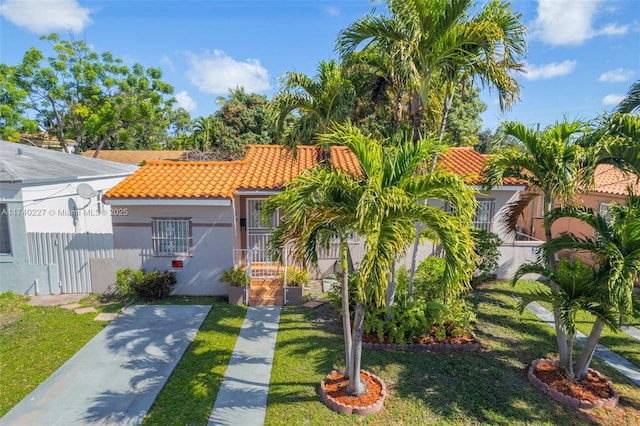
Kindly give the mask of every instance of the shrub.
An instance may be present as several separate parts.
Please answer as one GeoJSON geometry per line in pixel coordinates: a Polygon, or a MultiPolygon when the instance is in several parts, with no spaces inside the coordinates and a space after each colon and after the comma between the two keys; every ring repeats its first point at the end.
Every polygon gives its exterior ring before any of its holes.
{"type": "Polygon", "coordinates": [[[117,271],[116,274],[116,281],[115,283],[116,291],[121,297],[129,299],[131,298],[135,298],[135,293],[134,289],[137,287],[137,283],[144,279],[144,270],[134,270],[130,268],[125,268],[117,271]]]}
{"type": "Polygon", "coordinates": [[[121,297],[129,299],[144,300],[146,301],[165,298],[169,296],[177,282],[177,277],[175,272],[171,271],[154,271],[147,273],[141,270],[134,270],[130,268],[126,268],[117,271],[116,276],[116,284],[115,282],[116,291],[121,297]]]}
{"type": "Polygon", "coordinates": [[[242,266],[234,266],[222,272],[220,280],[221,283],[226,283],[234,286],[245,287],[247,282],[246,269],[242,266]]]}
{"type": "Polygon", "coordinates": [[[414,295],[421,296],[428,300],[440,300],[444,298],[445,290],[443,281],[445,266],[445,260],[434,256],[429,256],[423,260],[416,269],[414,277],[414,295]]]}
{"type": "Polygon", "coordinates": [[[497,234],[493,233],[481,228],[473,228],[472,235],[474,240],[475,250],[479,262],[477,267],[476,274],[473,279],[473,283],[479,283],[495,278],[494,274],[500,264],[498,263],[500,256],[499,248],[502,242],[497,234]]]}
{"type": "MultiPolygon", "coordinates": [[[[300,269],[292,267],[287,267],[286,271],[287,285],[289,286],[300,287],[305,285],[309,283],[308,271],[305,269],[300,269]]],[[[285,273],[281,274],[281,279],[284,279],[284,274],[285,273]]]]}

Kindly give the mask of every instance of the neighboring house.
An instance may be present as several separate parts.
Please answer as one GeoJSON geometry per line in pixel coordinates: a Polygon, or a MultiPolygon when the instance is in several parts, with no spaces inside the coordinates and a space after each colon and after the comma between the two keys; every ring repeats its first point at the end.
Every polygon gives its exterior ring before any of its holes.
{"type": "Polygon", "coordinates": [[[89,257],[113,257],[113,241],[111,215],[117,213],[101,202],[102,195],[138,168],[134,166],[109,162],[22,144],[0,141],[0,293],[10,290],[22,294],[88,293],[93,291],[90,279],[89,257]]]}
{"type": "MultiPolygon", "coordinates": [[[[182,155],[189,151],[175,150],[100,150],[97,158],[99,159],[121,163],[140,165],[141,163],[151,161],[178,161],[182,155]]],[[[93,157],[95,153],[95,150],[89,150],[82,153],[81,155],[85,157],[93,157]]]]}
{"type": "MultiPolygon", "coordinates": [[[[91,270],[97,287],[111,285],[116,270],[127,267],[149,270],[176,270],[178,279],[175,294],[194,295],[226,295],[228,286],[219,283],[220,273],[235,264],[246,263],[250,257],[252,271],[260,271],[269,261],[265,248],[270,234],[268,225],[259,222],[261,206],[265,199],[283,189],[286,182],[317,163],[317,147],[298,147],[296,160],[280,145],[253,145],[248,148],[245,158],[240,161],[216,162],[150,162],[105,194],[105,202],[115,208],[128,210],[128,216],[113,216],[114,238],[114,259],[94,259],[91,270]]],[[[504,186],[478,198],[480,205],[476,219],[477,225],[496,232],[502,207],[524,188],[519,182],[506,180],[504,186]]],[[[470,148],[455,148],[441,159],[441,166],[467,177],[471,185],[479,184],[484,157],[470,148]]],[[[498,276],[508,276],[524,259],[531,257],[531,246],[538,243],[514,242],[503,246],[503,259],[498,276]]],[[[346,147],[331,147],[331,159],[335,166],[343,170],[358,172],[357,160],[346,147]]],[[[337,257],[335,249],[321,255],[320,276],[334,274],[337,257]]],[[[362,257],[362,242],[355,238],[351,242],[355,263],[362,257]]],[[[420,259],[432,253],[433,246],[421,246],[420,259]]],[[[271,221],[275,227],[280,220],[276,215],[271,221]]]]}
{"type": "MultiPolygon", "coordinates": [[[[594,187],[591,191],[577,194],[576,199],[577,205],[593,209],[604,214],[611,203],[624,204],[630,186],[635,195],[640,195],[640,183],[636,176],[624,173],[611,165],[598,165],[594,177],[594,187]]],[[[518,225],[522,233],[537,239],[545,240],[543,220],[544,222],[543,200],[541,196],[534,199],[519,220],[518,225]]],[[[562,218],[555,222],[552,227],[552,235],[556,236],[562,233],[569,232],[579,236],[593,234],[589,226],[575,219],[562,218]]]]}

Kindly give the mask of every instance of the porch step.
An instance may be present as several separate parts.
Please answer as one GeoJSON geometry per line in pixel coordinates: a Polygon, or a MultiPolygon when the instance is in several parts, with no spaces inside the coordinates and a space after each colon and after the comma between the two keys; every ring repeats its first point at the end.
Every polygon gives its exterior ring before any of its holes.
{"type": "Polygon", "coordinates": [[[269,279],[259,279],[251,278],[250,289],[259,288],[283,288],[284,284],[282,280],[277,278],[269,279]]]}
{"type": "Polygon", "coordinates": [[[253,278],[251,281],[249,291],[249,306],[282,306],[284,303],[284,284],[282,280],[277,278],[257,279],[253,278]]]}
{"type": "Polygon", "coordinates": [[[284,292],[283,288],[260,287],[261,288],[250,288],[250,297],[271,297],[282,296],[284,292]]]}

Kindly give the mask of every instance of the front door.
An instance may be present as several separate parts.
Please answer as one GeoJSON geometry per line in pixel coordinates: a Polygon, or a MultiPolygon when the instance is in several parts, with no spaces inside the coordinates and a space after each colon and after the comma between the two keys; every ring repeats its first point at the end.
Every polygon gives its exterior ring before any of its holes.
{"type": "MultiPolygon", "coordinates": [[[[260,216],[262,209],[262,205],[265,199],[247,199],[246,209],[247,215],[247,249],[251,249],[252,263],[265,263],[271,261],[266,251],[268,239],[270,234],[269,225],[262,222],[260,216]]],[[[277,211],[272,217],[270,226],[274,228],[278,226],[279,222],[279,216],[277,211]]]]}

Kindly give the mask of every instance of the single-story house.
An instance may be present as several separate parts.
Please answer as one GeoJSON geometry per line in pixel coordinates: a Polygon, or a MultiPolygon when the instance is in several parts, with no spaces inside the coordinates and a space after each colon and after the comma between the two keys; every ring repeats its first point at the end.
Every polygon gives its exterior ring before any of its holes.
{"type": "MultiPolygon", "coordinates": [[[[299,146],[296,159],[280,145],[251,145],[243,160],[222,162],[150,162],[105,194],[105,202],[116,209],[127,209],[128,216],[113,216],[114,238],[114,259],[94,259],[91,269],[95,282],[103,281],[94,288],[106,288],[112,283],[116,270],[127,267],[148,270],[176,270],[178,279],[175,294],[192,295],[227,295],[227,286],[219,282],[221,272],[232,266],[250,261],[263,265],[268,261],[264,250],[269,237],[269,227],[260,222],[260,208],[265,199],[283,189],[288,180],[317,164],[317,147],[299,146]]],[[[499,233],[498,222],[503,206],[517,196],[524,186],[517,181],[505,180],[504,186],[485,194],[478,194],[479,207],[475,224],[499,233]]],[[[484,157],[471,148],[454,148],[441,158],[440,164],[449,170],[466,176],[470,185],[479,185],[484,157]]],[[[513,242],[504,244],[499,276],[509,275],[523,260],[532,257],[532,242],[513,242]]],[[[335,166],[344,170],[358,171],[356,159],[346,147],[331,147],[331,159],[335,166]]],[[[326,276],[334,273],[337,257],[336,250],[332,250],[320,260],[320,276],[326,276]]],[[[362,242],[354,238],[352,251],[356,263],[362,254],[362,242]]],[[[433,247],[425,244],[418,255],[423,258],[432,253],[433,247]]],[[[272,225],[277,225],[279,218],[274,216],[272,225]]]]}
{"type": "MultiPolygon", "coordinates": [[[[608,165],[598,165],[594,175],[594,187],[590,191],[576,194],[576,204],[604,214],[611,203],[626,204],[625,199],[628,193],[628,188],[631,187],[634,195],[640,195],[640,183],[636,176],[624,173],[614,166],[608,165]]],[[[544,240],[544,215],[543,200],[541,196],[534,199],[519,220],[518,225],[522,233],[537,239],[544,240]]],[[[567,232],[577,235],[593,235],[591,228],[582,222],[575,219],[563,218],[555,222],[552,227],[552,236],[567,232]]]]}
{"type": "Polygon", "coordinates": [[[88,293],[93,291],[90,278],[89,259],[93,257],[113,257],[112,215],[125,213],[102,203],[102,195],[139,168],[135,166],[114,163],[12,142],[0,141],[0,293],[10,290],[20,294],[88,293]]]}

